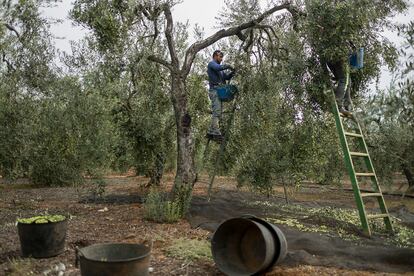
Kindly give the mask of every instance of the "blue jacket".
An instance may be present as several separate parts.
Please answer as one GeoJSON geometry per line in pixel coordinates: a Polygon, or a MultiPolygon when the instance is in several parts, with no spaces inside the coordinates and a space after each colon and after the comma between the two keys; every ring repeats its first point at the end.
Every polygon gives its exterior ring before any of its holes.
{"type": "Polygon", "coordinates": [[[213,60],[208,63],[207,70],[207,72],[209,80],[209,85],[210,89],[214,89],[217,86],[225,83],[226,80],[230,80],[234,75],[234,73],[233,72],[229,73],[223,71],[230,68],[226,65],[222,65],[218,64],[215,60],[213,60]]]}

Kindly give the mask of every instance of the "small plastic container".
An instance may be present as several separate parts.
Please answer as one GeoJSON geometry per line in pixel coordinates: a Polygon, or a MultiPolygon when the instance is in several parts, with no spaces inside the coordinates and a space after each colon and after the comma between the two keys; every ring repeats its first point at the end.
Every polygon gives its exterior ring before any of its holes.
{"type": "Polygon", "coordinates": [[[351,68],[355,69],[359,69],[363,68],[364,64],[363,59],[364,61],[364,49],[365,48],[361,47],[357,51],[351,54],[349,61],[351,68]]]}

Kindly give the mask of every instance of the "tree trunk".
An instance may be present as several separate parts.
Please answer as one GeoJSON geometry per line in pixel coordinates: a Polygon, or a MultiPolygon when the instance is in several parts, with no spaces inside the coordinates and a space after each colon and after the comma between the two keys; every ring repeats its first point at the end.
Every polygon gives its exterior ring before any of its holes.
{"type": "Polygon", "coordinates": [[[286,204],[289,204],[289,202],[287,190],[286,184],[284,178],[282,178],[283,190],[284,188],[284,193],[286,204]]]}
{"type": "Polygon", "coordinates": [[[147,185],[147,187],[155,186],[159,186],[161,184],[161,180],[163,175],[165,163],[165,156],[163,152],[160,152],[156,154],[156,155],[153,166],[150,170],[149,173],[150,180],[147,185]]]}
{"type": "Polygon", "coordinates": [[[171,94],[174,109],[177,131],[177,168],[175,180],[172,192],[172,197],[180,203],[183,214],[187,211],[191,198],[192,188],[196,178],[194,159],[194,146],[191,128],[191,118],[188,112],[188,104],[185,83],[185,78],[181,77],[177,74],[172,76],[172,96],[171,94]]]}
{"type": "MultiPolygon", "coordinates": [[[[406,178],[408,183],[408,187],[404,193],[403,192],[402,198],[404,198],[406,193],[409,193],[414,190],[414,177],[408,162],[407,161],[403,161],[401,164],[401,168],[406,178]]],[[[408,153],[407,151],[403,153],[402,158],[405,160],[409,159],[408,158],[408,153]]]]}
{"type": "Polygon", "coordinates": [[[409,168],[406,164],[403,164],[402,167],[403,172],[406,177],[409,187],[409,188],[414,187],[414,178],[413,174],[409,168]]]}

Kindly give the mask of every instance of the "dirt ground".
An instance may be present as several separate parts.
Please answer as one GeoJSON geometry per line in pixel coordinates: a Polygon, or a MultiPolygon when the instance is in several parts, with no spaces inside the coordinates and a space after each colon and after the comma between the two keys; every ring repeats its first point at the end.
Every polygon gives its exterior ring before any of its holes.
{"type": "MultiPolygon", "coordinates": [[[[380,231],[370,239],[363,236],[359,226],[347,221],[346,211],[336,214],[336,209],[353,211],[355,207],[352,191],[331,187],[324,187],[308,184],[294,194],[289,205],[285,205],[281,188],[276,189],[274,195],[266,197],[243,190],[237,190],[235,180],[228,178],[217,178],[211,201],[207,201],[206,193],[207,185],[202,183],[196,184],[191,208],[187,218],[173,224],[163,224],[151,222],[143,219],[143,210],[144,186],[149,179],[126,175],[106,177],[107,187],[103,198],[93,200],[90,196],[90,184],[80,190],[72,187],[58,188],[36,188],[23,182],[16,184],[0,184],[0,275],[53,275],[53,267],[64,264],[65,268],[65,275],[80,275],[79,269],[75,267],[75,248],[103,242],[120,242],[139,243],[152,240],[151,275],[222,275],[211,259],[184,260],[168,253],[168,249],[178,238],[209,240],[213,232],[223,220],[246,213],[266,218],[280,227],[285,234],[288,242],[289,252],[284,262],[270,271],[267,275],[382,275],[401,274],[414,275],[414,231],[414,199],[409,197],[387,196],[385,198],[391,212],[399,223],[397,238],[391,238],[380,231]],[[71,215],[65,252],[57,257],[45,259],[21,259],[19,243],[15,222],[18,217],[29,217],[47,212],[71,215]],[[321,211],[334,216],[320,216],[321,211]]],[[[170,187],[173,179],[172,175],[167,175],[164,180],[165,186],[170,187]]]]}

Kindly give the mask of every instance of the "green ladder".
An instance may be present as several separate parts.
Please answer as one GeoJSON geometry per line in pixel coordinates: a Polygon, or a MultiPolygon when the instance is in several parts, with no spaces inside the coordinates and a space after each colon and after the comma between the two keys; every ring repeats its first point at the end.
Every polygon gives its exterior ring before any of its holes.
{"type": "Polygon", "coordinates": [[[346,165],[351,181],[354,194],[363,230],[366,235],[370,237],[371,236],[371,232],[369,224],[369,220],[374,219],[383,219],[386,227],[386,230],[392,233],[394,232],[391,219],[386,206],[384,199],[368,150],[362,131],[361,127],[357,119],[353,114],[347,116],[339,112],[338,106],[335,97],[335,93],[334,93],[333,108],[333,112],[335,119],[337,129],[345,160],[346,165]],[[367,214],[365,208],[364,199],[373,197],[377,199],[381,213],[377,214],[367,214]],[[371,180],[372,191],[366,192],[367,191],[361,192],[359,182],[359,180],[364,178],[370,178],[367,180],[371,180]],[[368,171],[365,172],[355,172],[355,164],[358,158],[363,158],[363,163],[368,171]],[[353,141],[358,147],[359,151],[351,151],[349,145],[352,139],[357,139],[353,141]],[[345,123],[351,123],[355,126],[353,131],[343,129],[345,123]]]}
{"type": "MultiPolygon", "coordinates": [[[[235,114],[238,105],[239,93],[237,93],[233,101],[233,104],[229,111],[223,113],[229,114],[224,131],[222,130],[224,134],[223,140],[219,143],[220,145],[215,157],[214,167],[212,172],[209,176],[208,185],[207,200],[209,201],[211,200],[212,190],[214,182],[219,170],[219,165],[221,164],[222,158],[225,152],[227,144],[229,140],[230,136],[230,129],[234,121],[235,114]]],[[[201,164],[198,170],[197,174],[201,174],[208,157],[209,153],[209,149],[210,143],[212,139],[208,138],[207,137],[207,141],[203,155],[201,164]]],[[[204,181],[200,181],[198,182],[205,183],[204,181]]]]}

